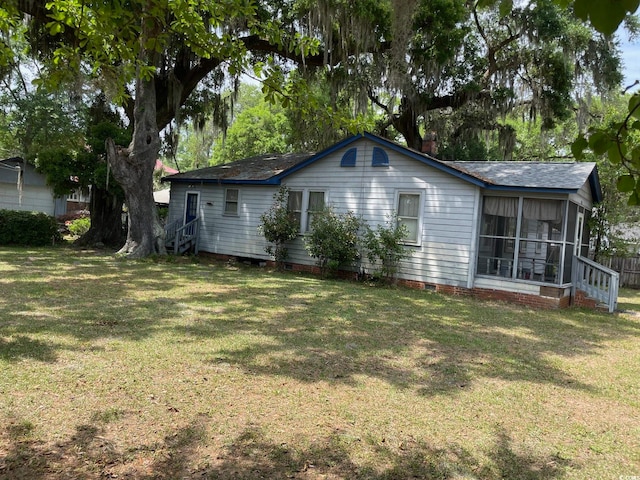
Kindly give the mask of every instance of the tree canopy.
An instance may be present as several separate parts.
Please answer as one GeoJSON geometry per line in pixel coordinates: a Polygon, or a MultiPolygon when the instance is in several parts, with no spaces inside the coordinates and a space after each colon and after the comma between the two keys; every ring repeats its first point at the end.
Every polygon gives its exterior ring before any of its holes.
{"type": "MultiPolygon", "coordinates": [[[[275,1],[136,0],[110,2],[9,0],[0,7],[0,26],[4,35],[0,48],[0,69],[3,74],[25,54],[37,57],[41,67],[36,80],[39,86],[83,89],[90,78],[91,89],[104,92],[121,107],[134,131],[129,146],[107,141],[107,155],[114,175],[123,188],[130,214],[127,242],[120,252],[133,257],[163,252],[162,236],[152,198],[153,167],[161,146],[160,130],[188,113],[189,103],[208,104],[220,114],[220,89],[234,84],[242,73],[251,71],[261,78],[267,99],[302,105],[301,112],[324,112],[330,116],[342,116],[337,101],[348,97],[354,114],[365,111],[372,102],[386,114],[378,129],[393,137],[398,131],[411,147],[417,147],[435,112],[463,111],[460,130],[473,123],[478,128],[498,128],[494,119],[519,103],[527,102],[531,112],[550,124],[566,115],[578,78],[604,90],[619,82],[617,57],[608,38],[597,34],[578,19],[587,20],[605,34],[638,6],[638,0],[540,0],[521,4],[506,0],[323,0],[318,2],[307,0],[275,1]],[[327,79],[329,104],[319,107],[326,97],[314,94],[313,79],[327,79]],[[29,47],[17,52],[18,38],[29,47]]],[[[358,123],[343,122],[355,129],[358,123]]]]}

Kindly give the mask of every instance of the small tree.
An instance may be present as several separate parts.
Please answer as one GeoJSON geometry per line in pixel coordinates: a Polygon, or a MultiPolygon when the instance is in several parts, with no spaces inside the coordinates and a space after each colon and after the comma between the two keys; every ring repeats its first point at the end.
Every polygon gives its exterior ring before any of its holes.
{"type": "Polygon", "coordinates": [[[337,214],[330,206],[319,212],[314,214],[309,235],[305,236],[305,247],[310,255],[316,258],[324,276],[329,271],[335,272],[340,267],[352,266],[360,257],[358,246],[358,232],[364,223],[351,211],[344,214],[337,214]]]}
{"type": "Polygon", "coordinates": [[[296,238],[299,232],[300,226],[299,222],[293,213],[289,211],[288,206],[289,191],[287,187],[281,186],[279,190],[273,195],[274,201],[269,210],[261,215],[261,224],[258,229],[271,244],[264,248],[268,254],[274,256],[278,268],[281,268],[286,260],[288,253],[287,243],[296,238]]]}
{"type": "Polygon", "coordinates": [[[398,222],[397,215],[391,215],[384,225],[378,224],[375,230],[367,225],[364,237],[364,245],[367,251],[367,258],[373,265],[380,264],[377,272],[387,283],[396,283],[400,263],[402,260],[411,256],[412,251],[403,244],[407,237],[409,232],[406,226],[398,222]]]}

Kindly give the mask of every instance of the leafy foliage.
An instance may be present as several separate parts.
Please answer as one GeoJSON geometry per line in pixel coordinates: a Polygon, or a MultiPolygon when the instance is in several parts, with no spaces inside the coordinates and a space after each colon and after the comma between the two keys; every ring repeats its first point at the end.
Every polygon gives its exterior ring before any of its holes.
{"type": "Polygon", "coordinates": [[[52,217],[40,212],[32,212],[5,210],[0,210],[0,245],[42,246],[51,244],[61,240],[61,236],[58,230],[58,226],[56,220],[52,217]]]}
{"type": "Polygon", "coordinates": [[[219,142],[214,151],[213,160],[214,164],[224,163],[266,153],[285,153],[291,150],[287,140],[290,134],[290,126],[282,109],[278,104],[272,105],[262,99],[257,105],[242,110],[236,117],[227,132],[224,142],[219,142]]]}
{"type": "Polygon", "coordinates": [[[398,222],[397,216],[394,215],[389,218],[386,224],[378,224],[374,230],[368,225],[365,226],[366,230],[363,242],[367,252],[367,257],[370,262],[378,266],[377,272],[386,282],[390,283],[395,282],[401,260],[411,257],[412,251],[403,244],[407,237],[409,232],[406,226],[398,222]]]}
{"type": "Polygon", "coordinates": [[[73,220],[69,223],[67,227],[70,233],[76,236],[80,236],[86,233],[89,229],[91,225],[91,221],[89,217],[83,217],[85,218],[80,218],[73,220]]]}
{"type": "Polygon", "coordinates": [[[606,155],[611,166],[622,166],[625,172],[618,176],[616,184],[618,189],[628,195],[628,204],[633,206],[640,205],[640,93],[628,95],[628,109],[616,119],[604,125],[590,127],[586,133],[579,136],[572,145],[572,152],[576,159],[580,160],[584,158],[586,151],[590,151],[597,156],[606,155]]]}
{"type": "Polygon", "coordinates": [[[261,223],[259,230],[266,240],[272,244],[267,246],[265,250],[269,255],[273,255],[279,268],[281,268],[286,259],[288,254],[287,243],[296,238],[300,229],[299,223],[295,217],[288,209],[288,203],[289,191],[287,187],[281,186],[279,190],[273,195],[274,201],[269,210],[261,215],[261,223]]]}
{"type": "Polygon", "coordinates": [[[310,231],[304,240],[306,248],[310,256],[316,259],[323,273],[334,272],[343,267],[350,267],[360,258],[358,233],[364,223],[352,211],[342,214],[336,213],[332,207],[327,207],[322,211],[314,214],[311,224],[310,231]]]}

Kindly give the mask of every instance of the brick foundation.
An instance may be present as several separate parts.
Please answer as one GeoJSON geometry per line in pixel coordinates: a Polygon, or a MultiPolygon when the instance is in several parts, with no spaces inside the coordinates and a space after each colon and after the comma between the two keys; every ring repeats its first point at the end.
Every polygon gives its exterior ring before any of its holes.
{"type": "MultiPolygon", "coordinates": [[[[431,283],[413,280],[399,279],[397,284],[407,288],[424,290],[425,289],[452,296],[463,296],[523,305],[538,309],[559,309],[574,306],[594,309],[598,309],[598,302],[586,296],[584,292],[578,291],[573,299],[570,295],[563,296],[563,289],[554,287],[542,287],[541,291],[544,296],[498,290],[478,288],[467,289],[463,287],[431,283]]],[[[285,263],[285,270],[320,275],[322,270],[316,265],[306,265],[294,263],[285,263]]],[[[200,254],[222,261],[238,261],[238,257],[227,255],[203,252],[200,254]]],[[[338,272],[337,277],[342,279],[353,280],[357,279],[357,272],[343,270],[338,272]]],[[[269,268],[275,268],[275,262],[271,260],[263,260],[269,268]]]]}

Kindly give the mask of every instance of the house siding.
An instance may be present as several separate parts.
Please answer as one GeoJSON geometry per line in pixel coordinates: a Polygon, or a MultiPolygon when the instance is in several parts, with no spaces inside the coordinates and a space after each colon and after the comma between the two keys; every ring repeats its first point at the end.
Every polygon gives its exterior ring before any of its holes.
{"type": "MultiPolygon", "coordinates": [[[[332,155],[286,178],[283,184],[294,190],[325,190],[327,203],[340,212],[355,211],[372,226],[385,223],[389,215],[396,211],[398,192],[418,193],[422,195],[422,219],[419,246],[410,246],[413,255],[401,264],[399,276],[404,279],[467,287],[472,247],[475,241],[473,228],[478,197],[477,188],[465,182],[390,150],[386,150],[389,160],[389,167],[373,167],[372,163],[374,143],[364,140],[356,144],[357,154],[355,167],[340,167],[342,157],[352,146],[337,151],[332,155]]],[[[289,250],[289,260],[294,263],[312,265],[314,260],[307,256],[302,240],[298,239],[289,250]]],[[[363,267],[370,267],[365,260],[363,267]]]]}
{"type": "Polygon", "coordinates": [[[591,189],[589,184],[587,181],[582,187],[576,194],[569,195],[569,200],[589,210],[592,206],[592,200],[591,189]]]}
{"type": "Polygon", "coordinates": [[[199,203],[200,233],[198,248],[201,251],[225,255],[266,259],[271,258],[265,253],[266,242],[263,236],[259,234],[260,217],[270,206],[277,187],[235,185],[229,187],[239,189],[238,215],[224,215],[224,191],[229,186],[219,185],[192,186],[173,183],[171,190],[170,209],[168,221],[183,220],[187,192],[200,193],[199,203]]]}
{"type": "Polygon", "coordinates": [[[17,171],[13,171],[4,168],[0,168],[0,209],[41,212],[52,216],[64,214],[66,211],[66,202],[61,198],[54,197],[52,189],[46,185],[45,177],[36,172],[32,166],[28,165],[22,167],[22,187],[20,192],[18,184],[18,176],[17,171]]]}
{"type": "Polygon", "coordinates": [[[64,214],[65,210],[64,205],[56,201],[51,193],[51,191],[48,187],[28,186],[24,185],[21,194],[15,184],[0,183],[0,209],[23,211],[28,211],[41,212],[51,216],[64,214]]]}

